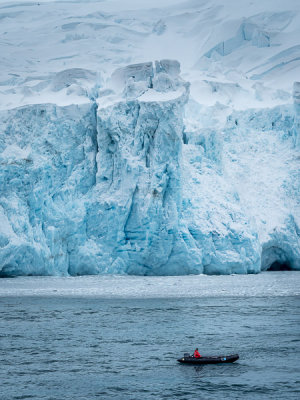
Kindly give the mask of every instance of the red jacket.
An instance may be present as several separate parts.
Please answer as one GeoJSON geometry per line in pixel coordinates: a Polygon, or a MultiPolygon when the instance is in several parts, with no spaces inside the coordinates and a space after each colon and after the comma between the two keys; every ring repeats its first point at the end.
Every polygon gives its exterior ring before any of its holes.
{"type": "Polygon", "coordinates": [[[195,350],[194,353],[194,357],[196,358],[200,358],[201,356],[198,351],[199,350],[195,350]]]}

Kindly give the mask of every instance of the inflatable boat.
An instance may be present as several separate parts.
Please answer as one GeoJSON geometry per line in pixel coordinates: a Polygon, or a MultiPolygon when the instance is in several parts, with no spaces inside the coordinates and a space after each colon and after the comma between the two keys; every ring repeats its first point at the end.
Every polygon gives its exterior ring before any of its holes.
{"type": "Polygon", "coordinates": [[[226,363],[230,363],[234,362],[239,359],[239,355],[237,354],[225,356],[203,356],[199,358],[195,358],[195,357],[190,355],[186,352],[183,357],[177,360],[178,362],[182,363],[199,365],[204,364],[209,364],[226,363]]]}

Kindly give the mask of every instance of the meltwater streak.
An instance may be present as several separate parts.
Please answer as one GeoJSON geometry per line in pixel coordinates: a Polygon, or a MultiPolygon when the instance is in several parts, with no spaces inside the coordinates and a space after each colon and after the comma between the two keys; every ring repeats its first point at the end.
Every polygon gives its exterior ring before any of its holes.
{"type": "Polygon", "coordinates": [[[76,296],[83,297],[87,296],[107,298],[164,298],[185,297],[189,298],[200,297],[219,297],[234,296],[249,297],[266,296],[291,296],[300,295],[300,273],[296,271],[288,271],[286,272],[266,272],[256,275],[244,275],[214,276],[200,275],[157,277],[148,277],[117,275],[88,276],[76,277],[24,277],[0,279],[0,297],[13,296],[76,296]]]}

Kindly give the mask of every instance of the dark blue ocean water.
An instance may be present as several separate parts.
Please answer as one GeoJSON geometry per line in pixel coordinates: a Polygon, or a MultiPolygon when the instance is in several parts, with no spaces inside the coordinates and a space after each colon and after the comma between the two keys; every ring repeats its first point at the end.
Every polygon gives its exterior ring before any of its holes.
{"type": "Polygon", "coordinates": [[[299,310],[300,300],[298,296],[278,297],[232,297],[119,299],[56,297],[21,297],[0,297],[1,324],[0,331],[1,400],[34,399],[38,400],[151,399],[294,399],[300,399],[300,359],[299,310]],[[193,350],[197,346],[202,354],[239,353],[241,359],[235,364],[198,366],[181,365],[176,361],[184,352],[193,350]]]}

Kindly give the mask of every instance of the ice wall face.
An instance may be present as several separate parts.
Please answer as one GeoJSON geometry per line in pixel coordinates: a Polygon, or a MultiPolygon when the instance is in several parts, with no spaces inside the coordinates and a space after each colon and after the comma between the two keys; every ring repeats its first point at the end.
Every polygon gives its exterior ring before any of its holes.
{"type": "Polygon", "coordinates": [[[1,127],[0,146],[1,150],[0,189],[0,262],[2,275],[55,274],[67,274],[74,243],[84,228],[84,208],[82,198],[96,182],[96,152],[97,148],[95,106],[90,104],[79,106],[60,107],[48,104],[24,106],[25,107],[1,112],[1,127]]]}
{"type": "Polygon", "coordinates": [[[267,270],[275,263],[286,265],[292,269],[300,269],[299,201],[300,197],[298,181],[299,177],[299,152],[296,141],[297,135],[295,128],[297,117],[291,104],[270,109],[250,110],[234,113],[228,117],[225,127],[225,139],[224,152],[227,158],[225,168],[228,178],[233,182],[232,190],[236,190],[246,215],[255,222],[255,229],[258,235],[261,249],[261,270],[267,270]]]}
{"type": "Polygon", "coordinates": [[[49,104],[32,105],[1,112],[0,161],[0,276],[40,274],[77,275],[84,274],[119,273],[155,275],[255,273],[269,268],[274,263],[288,264],[291,269],[300,269],[299,210],[299,197],[297,150],[299,134],[298,85],[294,88],[295,108],[285,106],[266,109],[229,112],[221,106],[203,109],[189,98],[189,84],[180,78],[180,66],[177,61],[163,60],[155,63],[134,64],[117,70],[105,90],[100,90],[98,99],[84,104],[61,107],[49,104]],[[218,114],[227,115],[222,124],[218,114]]]}
{"type": "Polygon", "coordinates": [[[295,147],[300,150],[300,82],[294,82],[293,90],[293,94],[295,111],[294,131],[294,135],[295,147]]]}
{"type": "Polygon", "coordinates": [[[189,86],[179,78],[179,63],[162,61],[153,68],[152,63],[141,64],[117,71],[113,78],[125,85],[121,100],[107,100],[113,104],[105,105],[105,99],[99,99],[98,116],[98,130],[97,183],[92,200],[87,207],[87,236],[95,249],[98,268],[105,272],[124,272],[134,274],[162,275],[173,274],[200,273],[203,269],[200,254],[194,243],[189,243],[185,236],[185,229],[182,225],[181,209],[182,197],[182,142],[184,105],[188,99],[189,86]]]}
{"type": "MultiPolygon", "coordinates": [[[[237,273],[258,272],[260,268],[260,250],[257,235],[226,184],[220,179],[221,189],[217,188],[221,197],[225,192],[224,211],[214,210],[219,205],[215,195],[209,199],[205,190],[201,194],[201,184],[204,185],[201,168],[197,177],[192,173],[192,162],[186,165],[189,155],[183,140],[183,116],[184,106],[188,100],[189,86],[179,78],[179,63],[164,60],[153,65],[149,63],[135,65],[116,71],[113,75],[112,86],[121,90],[121,99],[113,95],[98,99],[98,128],[97,185],[87,209],[87,232],[90,253],[96,254],[94,271],[154,275],[165,275],[195,273],[237,273]]],[[[83,263],[86,269],[91,262],[85,262],[86,245],[82,251],[82,264],[73,265],[72,273],[81,273],[83,263]]],[[[214,145],[216,140],[207,138],[206,154],[214,158],[209,141],[214,145]]],[[[194,158],[202,157],[193,151],[194,158]]]]}

